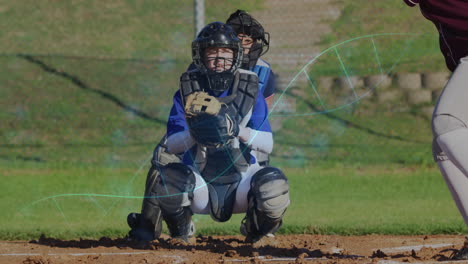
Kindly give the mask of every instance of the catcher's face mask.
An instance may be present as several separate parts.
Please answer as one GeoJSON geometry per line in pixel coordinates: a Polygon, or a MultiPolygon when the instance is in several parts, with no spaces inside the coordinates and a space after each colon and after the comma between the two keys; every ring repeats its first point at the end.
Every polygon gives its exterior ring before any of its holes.
{"type": "Polygon", "coordinates": [[[251,37],[242,33],[237,35],[238,37],[241,41],[242,47],[245,55],[249,54],[251,48],[254,43],[255,40],[251,37]]]}
{"type": "Polygon", "coordinates": [[[218,22],[213,22],[204,27],[196,38],[192,43],[192,57],[193,63],[202,73],[209,74],[218,72],[229,71],[233,72],[240,67],[242,59],[242,49],[241,42],[232,28],[228,25],[218,22]],[[224,59],[225,70],[221,71],[220,65],[217,70],[213,66],[211,70],[208,66],[221,63],[224,59]],[[219,58],[216,62],[216,57],[219,58]]]}
{"type": "Polygon", "coordinates": [[[263,26],[249,14],[242,10],[236,10],[228,19],[226,23],[232,26],[236,33],[239,38],[242,42],[242,46],[244,50],[244,54],[241,67],[245,69],[252,69],[256,64],[258,59],[263,55],[269,50],[269,43],[270,37],[268,32],[265,32],[263,26]]]}
{"type": "Polygon", "coordinates": [[[220,22],[213,22],[204,27],[200,32],[197,37],[192,43],[192,55],[193,63],[199,70],[203,74],[207,77],[208,83],[208,89],[212,91],[217,95],[229,89],[233,83],[235,71],[239,68],[242,61],[243,51],[240,41],[232,27],[220,22]]]}
{"type": "Polygon", "coordinates": [[[207,69],[218,73],[230,70],[232,67],[234,59],[234,53],[232,49],[227,48],[223,48],[211,47],[204,50],[204,62],[207,69]]]}

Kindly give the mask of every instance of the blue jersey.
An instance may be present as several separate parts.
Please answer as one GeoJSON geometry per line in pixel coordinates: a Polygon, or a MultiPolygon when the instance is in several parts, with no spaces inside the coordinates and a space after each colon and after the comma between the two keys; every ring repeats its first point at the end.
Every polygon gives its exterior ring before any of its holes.
{"type": "MultiPolygon", "coordinates": [[[[176,133],[184,131],[189,129],[188,125],[185,119],[185,115],[184,108],[181,98],[180,92],[178,90],[173,97],[173,106],[172,106],[167,125],[167,135],[168,137],[176,133]]],[[[263,95],[259,90],[255,104],[253,108],[252,116],[246,126],[255,130],[267,132],[272,132],[271,127],[268,121],[267,116],[268,112],[267,107],[263,95]]],[[[219,97],[223,97],[228,95],[226,91],[219,97]]]]}
{"type": "Polygon", "coordinates": [[[265,99],[271,96],[275,93],[276,87],[276,82],[274,74],[271,69],[269,64],[265,61],[261,59],[259,59],[256,65],[251,70],[257,74],[259,81],[259,89],[262,93],[265,99]]]}
{"type": "MultiPolygon", "coordinates": [[[[167,126],[167,136],[169,137],[174,134],[180,132],[184,131],[189,130],[189,128],[185,118],[185,115],[183,103],[181,99],[181,95],[178,90],[173,97],[173,105],[168,119],[167,126]]],[[[267,132],[272,132],[271,127],[269,123],[267,118],[268,112],[267,106],[265,100],[261,91],[259,90],[255,104],[252,111],[252,114],[246,126],[254,130],[262,131],[267,132]]],[[[192,159],[187,156],[189,155],[184,155],[184,159],[183,162],[188,165],[192,165],[192,159]]],[[[223,97],[229,95],[227,90],[218,97],[223,97]]]]}

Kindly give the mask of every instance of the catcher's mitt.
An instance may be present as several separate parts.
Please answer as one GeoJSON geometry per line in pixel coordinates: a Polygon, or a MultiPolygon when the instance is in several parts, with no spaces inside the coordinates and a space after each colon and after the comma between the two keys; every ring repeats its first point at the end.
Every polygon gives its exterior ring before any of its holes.
{"type": "Polygon", "coordinates": [[[216,98],[204,92],[196,92],[187,96],[185,110],[186,119],[192,136],[198,143],[208,147],[221,147],[231,142],[231,140],[238,136],[239,130],[237,115],[232,113],[227,105],[222,103],[216,98]]]}

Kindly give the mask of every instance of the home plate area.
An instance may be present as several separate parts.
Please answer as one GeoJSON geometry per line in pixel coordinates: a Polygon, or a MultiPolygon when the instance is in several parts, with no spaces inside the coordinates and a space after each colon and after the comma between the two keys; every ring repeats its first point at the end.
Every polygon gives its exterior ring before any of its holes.
{"type": "Polygon", "coordinates": [[[376,263],[384,264],[410,263],[468,263],[468,261],[453,261],[450,257],[464,245],[465,237],[461,235],[395,236],[385,235],[350,236],[326,235],[278,235],[274,238],[255,245],[244,243],[242,236],[196,236],[196,243],[190,245],[174,243],[166,236],[148,243],[141,243],[122,238],[113,239],[104,237],[97,240],[82,239],[78,240],[60,240],[43,236],[33,241],[6,241],[0,242],[0,264],[7,263],[40,264],[73,263],[108,263],[112,264],[129,263],[245,263],[376,263]]]}

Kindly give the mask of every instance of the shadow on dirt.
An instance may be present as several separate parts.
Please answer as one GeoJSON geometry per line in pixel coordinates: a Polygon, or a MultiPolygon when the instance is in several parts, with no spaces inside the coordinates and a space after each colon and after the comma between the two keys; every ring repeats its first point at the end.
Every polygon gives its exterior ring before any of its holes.
{"type": "Polygon", "coordinates": [[[39,239],[30,241],[30,243],[42,245],[50,247],[69,248],[78,248],[83,249],[103,247],[113,247],[121,249],[131,249],[146,250],[165,254],[178,255],[176,251],[192,253],[203,258],[213,258],[213,256],[205,253],[212,253],[218,255],[216,264],[220,259],[263,259],[292,258],[298,261],[316,259],[320,259],[325,260],[330,259],[346,261],[342,263],[359,263],[367,261],[374,262],[380,260],[387,260],[408,262],[417,261],[446,261],[451,260],[453,254],[459,251],[451,246],[440,248],[425,247],[420,250],[411,250],[389,254],[379,249],[374,251],[368,255],[356,255],[345,249],[337,253],[319,246],[324,244],[301,243],[302,247],[289,240],[287,241],[279,239],[270,241],[260,246],[255,246],[249,243],[245,243],[241,238],[231,237],[220,237],[204,236],[200,235],[196,237],[196,243],[190,245],[174,241],[173,239],[165,238],[148,242],[140,242],[124,238],[119,238],[113,239],[105,237],[95,240],[82,239],[76,240],[62,240],[53,238],[49,238],[42,235],[39,239]]]}
{"type": "Polygon", "coordinates": [[[42,235],[39,239],[30,241],[30,243],[62,248],[79,248],[83,249],[87,248],[106,247],[129,248],[143,250],[179,250],[192,252],[194,253],[198,251],[209,252],[222,255],[228,257],[249,257],[268,256],[274,258],[313,258],[336,259],[354,259],[363,258],[364,256],[342,254],[338,253],[329,253],[323,252],[319,249],[312,249],[297,247],[292,244],[289,248],[273,245],[265,245],[253,248],[252,244],[246,243],[243,240],[235,238],[214,238],[210,236],[202,236],[200,235],[196,237],[196,244],[192,245],[182,244],[176,244],[170,239],[161,239],[148,242],[140,242],[131,240],[127,238],[120,238],[112,239],[107,237],[103,237],[97,240],[82,239],[76,240],[62,240],[53,238],[49,238],[42,235]]]}

